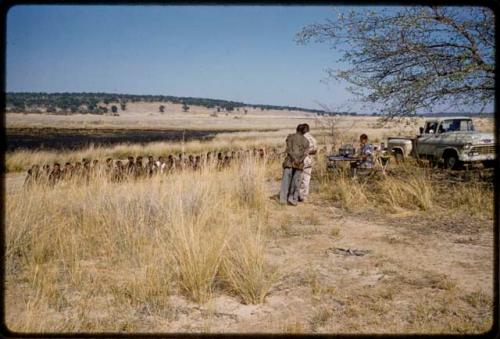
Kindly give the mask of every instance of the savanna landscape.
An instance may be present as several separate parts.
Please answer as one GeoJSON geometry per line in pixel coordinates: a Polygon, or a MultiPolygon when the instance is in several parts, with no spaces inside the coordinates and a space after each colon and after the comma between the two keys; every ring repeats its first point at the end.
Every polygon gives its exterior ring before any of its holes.
{"type": "Polygon", "coordinates": [[[452,335],[498,335],[498,289],[494,275],[498,273],[498,224],[494,176],[498,172],[496,116],[496,3],[482,6],[282,5],[181,5],[154,3],[143,5],[10,5],[8,1],[0,6],[6,22],[5,104],[3,114],[6,145],[3,160],[3,336],[7,337],[150,334],[207,334],[452,335]]]}
{"type": "MultiPolygon", "coordinates": [[[[368,178],[352,178],[342,168],[334,173],[327,171],[325,157],[344,143],[356,143],[360,133],[367,133],[372,143],[382,143],[388,136],[416,134],[423,118],[383,122],[372,116],[319,116],[305,112],[255,112],[212,115],[212,111],[197,107],[187,114],[174,106],[169,113],[159,113],[153,103],[138,103],[116,117],[84,115],[6,114],[7,137],[11,128],[34,131],[38,128],[105,128],[120,133],[124,126],[161,130],[217,130],[209,139],[94,145],[73,149],[15,149],[6,153],[5,195],[5,325],[14,332],[160,332],[322,333],[484,333],[493,325],[493,170],[480,168],[456,171],[428,167],[409,158],[400,164],[390,160],[385,177],[379,172],[368,178]],[[126,161],[127,155],[201,154],[205,152],[260,148],[284,150],[284,139],[299,123],[308,122],[321,150],[315,157],[310,199],[296,207],[277,203],[283,156],[261,158],[250,156],[221,169],[209,165],[198,171],[187,170],[116,183],[98,171],[87,183],[76,178],[49,187],[42,185],[23,186],[26,170],[33,164],[76,162],[83,158],[98,159],[102,164],[107,157],[126,161]]],[[[483,118],[474,121],[478,130],[493,131],[493,119],[483,118]]]]}

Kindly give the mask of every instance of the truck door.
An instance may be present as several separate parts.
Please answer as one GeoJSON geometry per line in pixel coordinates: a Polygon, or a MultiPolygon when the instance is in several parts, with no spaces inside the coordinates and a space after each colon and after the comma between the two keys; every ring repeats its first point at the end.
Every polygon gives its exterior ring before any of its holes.
{"type": "Polygon", "coordinates": [[[428,144],[428,154],[433,156],[436,157],[438,156],[438,148],[441,148],[441,152],[442,152],[442,148],[444,145],[445,140],[447,140],[448,133],[450,122],[449,120],[444,120],[446,121],[441,121],[438,125],[434,137],[429,139],[428,144]]]}
{"type": "Polygon", "coordinates": [[[431,147],[432,141],[436,138],[437,122],[431,122],[426,122],[422,135],[418,138],[417,143],[417,152],[419,156],[427,156],[432,154],[431,147]]]}

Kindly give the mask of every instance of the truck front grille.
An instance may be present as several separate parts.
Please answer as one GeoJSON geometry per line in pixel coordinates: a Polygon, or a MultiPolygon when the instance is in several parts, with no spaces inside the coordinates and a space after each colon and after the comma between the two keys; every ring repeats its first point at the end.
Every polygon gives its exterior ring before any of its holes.
{"type": "Polygon", "coordinates": [[[495,152],[495,145],[482,145],[478,146],[473,146],[471,152],[476,152],[480,154],[480,155],[489,154],[494,154],[495,152]]]}

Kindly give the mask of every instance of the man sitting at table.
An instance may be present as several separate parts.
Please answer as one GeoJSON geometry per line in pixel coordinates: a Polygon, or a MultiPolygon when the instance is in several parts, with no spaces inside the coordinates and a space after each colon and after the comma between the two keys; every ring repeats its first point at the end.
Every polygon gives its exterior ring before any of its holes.
{"type": "Polygon", "coordinates": [[[360,136],[360,147],[357,155],[362,159],[351,164],[351,168],[354,176],[356,173],[358,168],[361,169],[372,169],[373,167],[374,157],[373,153],[374,153],[373,145],[368,143],[368,137],[365,133],[360,136]]]}

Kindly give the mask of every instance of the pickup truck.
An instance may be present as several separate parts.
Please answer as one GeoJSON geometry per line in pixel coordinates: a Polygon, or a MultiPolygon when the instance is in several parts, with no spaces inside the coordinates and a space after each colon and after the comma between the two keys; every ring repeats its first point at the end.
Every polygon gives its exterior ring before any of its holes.
{"type": "Polygon", "coordinates": [[[408,137],[398,137],[388,138],[387,146],[388,150],[393,153],[397,160],[402,160],[407,156],[412,155],[420,159],[424,159],[428,160],[433,164],[444,164],[445,168],[455,169],[466,163],[476,163],[481,162],[486,167],[493,167],[496,158],[495,149],[495,141],[493,133],[481,133],[475,131],[472,119],[468,117],[448,117],[444,118],[426,119],[424,127],[420,127],[420,133],[416,138],[408,137]]]}

